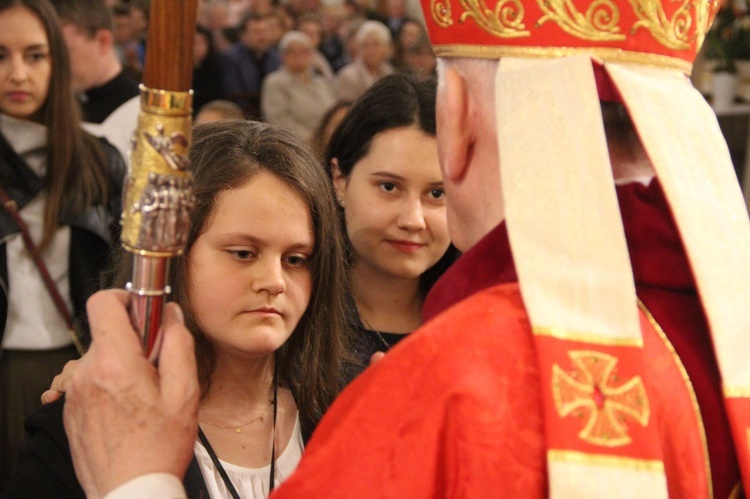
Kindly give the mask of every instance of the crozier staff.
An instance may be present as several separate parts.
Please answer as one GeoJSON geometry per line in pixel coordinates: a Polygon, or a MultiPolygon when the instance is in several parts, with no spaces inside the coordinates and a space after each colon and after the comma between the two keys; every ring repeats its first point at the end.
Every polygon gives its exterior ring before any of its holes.
{"type": "Polygon", "coordinates": [[[187,170],[192,120],[192,99],[191,90],[193,41],[196,19],[196,2],[179,0],[154,0],[151,5],[148,47],[141,91],[141,107],[132,155],[132,168],[126,186],[122,239],[123,246],[134,255],[132,277],[126,288],[132,293],[131,318],[142,337],[144,348],[154,359],[158,353],[157,333],[161,323],[161,313],[169,288],[167,277],[170,258],[182,253],[189,233],[189,216],[193,204],[192,181],[187,170]]]}

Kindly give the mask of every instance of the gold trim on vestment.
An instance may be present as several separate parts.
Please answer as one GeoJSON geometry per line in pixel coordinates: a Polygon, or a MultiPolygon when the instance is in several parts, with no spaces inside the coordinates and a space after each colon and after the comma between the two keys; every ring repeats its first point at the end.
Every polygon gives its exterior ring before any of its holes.
{"type": "Polygon", "coordinates": [[[573,47],[540,47],[455,44],[437,44],[432,46],[437,57],[465,57],[489,59],[497,59],[503,57],[536,58],[555,58],[587,54],[606,62],[634,63],[663,68],[677,69],[689,76],[692,71],[692,64],[682,59],[650,53],[636,52],[613,48],[599,47],[589,47],[585,48],[573,47]]]}
{"type": "Polygon", "coordinates": [[[706,432],[696,395],[688,374],[681,360],[666,334],[642,301],[639,298],[638,303],[639,308],[644,314],[651,325],[657,333],[672,356],[675,363],[685,382],[693,407],[699,428],[703,450],[704,462],[706,472],[709,496],[710,498],[714,497],[712,481],[712,477],[707,443],[706,432]]]}
{"type": "Polygon", "coordinates": [[[547,452],[548,461],[566,462],[590,465],[624,468],[637,471],[644,471],[665,473],[663,461],[658,460],[638,459],[619,456],[614,456],[554,449],[549,449],[547,452]]]}
{"type": "Polygon", "coordinates": [[[641,348],[643,343],[641,338],[626,338],[606,337],[598,335],[569,331],[562,328],[555,327],[533,326],[532,330],[535,336],[547,336],[562,340],[593,344],[606,346],[625,347],[634,347],[641,348]]]}
{"type": "Polygon", "coordinates": [[[726,398],[750,398],[750,387],[730,386],[722,386],[722,392],[726,398]]]}

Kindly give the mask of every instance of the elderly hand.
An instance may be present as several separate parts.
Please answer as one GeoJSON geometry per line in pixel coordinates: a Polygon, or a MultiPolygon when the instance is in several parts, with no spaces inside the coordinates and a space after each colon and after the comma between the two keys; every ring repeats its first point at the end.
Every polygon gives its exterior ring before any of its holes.
{"type": "Polygon", "coordinates": [[[197,416],[199,389],[192,337],[183,324],[182,313],[177,305],[169,304],[164,308],[163,325],[164,336],[158,366],[154,367],[144,355],[138,336],[132,328],[127,309],[129,294],[121,290],[109,290],[96,293],[87,304],[93,340],[90,350],[78,364],[69,384],[64,412],[64,421],[77,476],[88,497],[101,497],[130,479],[150,473],[167,473],[182,478],[192,456],[193,444],[197,431],[197,416]]]}
{"type": "Polygon", "coordinates": [[[75,373],[82,359],[77,359],[66,362],[62,372],[55,377],[52,382],[49,390],[42,393],[41,398],[41,402],[45,404],[53,402],[57,400],[66,392],[73,374],[75,373]]]}

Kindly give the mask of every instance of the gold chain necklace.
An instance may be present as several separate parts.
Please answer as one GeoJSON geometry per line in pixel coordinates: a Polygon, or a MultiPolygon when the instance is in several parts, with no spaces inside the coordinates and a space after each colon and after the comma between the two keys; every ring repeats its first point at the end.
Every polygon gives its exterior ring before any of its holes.
{"type": "Polygon", "coordinates": [[[243,428],[257,421],[263,422],[265,414],[268,410],[273,404],[273,400],[270,400],[268,405],[263,411],[260,415],[241,425],[225,425],[217,423],[212,421],[206,420],[200,420],[200,422],[216,427],[224,429],[233,429],[237,433],[241,433],[242,429],[243,428]]]}

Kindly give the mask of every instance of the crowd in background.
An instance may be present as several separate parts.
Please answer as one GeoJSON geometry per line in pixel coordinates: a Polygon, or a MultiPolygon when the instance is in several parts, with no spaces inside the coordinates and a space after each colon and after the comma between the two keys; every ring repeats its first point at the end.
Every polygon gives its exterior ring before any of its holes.
{"type": "MultiPolygon", "coordinates": [[[[329,111],[343,102],[353,102],[380,77],[399,71],[424,78],[434,75],[435,59],[422,22],[407,15],[406,0],[383,0],[377,5],[368,5],[364,0],[349,0],[335,4],[323,4],[318,0],[290,0],[283,4],[273,0],[200,0],[194,50],[194,108],[196,115],[211,101],[206,111],[216,112],[216,101],[224,101],[218,107],[229,112],[287,127],[302,139],[315,146],[316,131],[329,111]]],[[[114,13],[116,50],[126,71],[139,81],[143,66],[149,9],[148,0],[110,1],[114,13]]]]}

